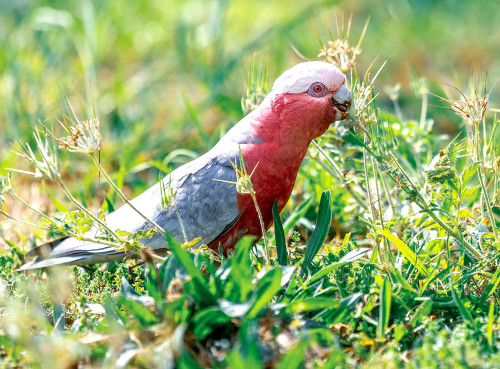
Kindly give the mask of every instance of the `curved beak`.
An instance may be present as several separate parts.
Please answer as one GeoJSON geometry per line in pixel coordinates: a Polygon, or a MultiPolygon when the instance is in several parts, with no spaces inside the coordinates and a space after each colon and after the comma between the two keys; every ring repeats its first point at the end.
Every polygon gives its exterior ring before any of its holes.
{"type": "Polygon", "coordinates": [[[342,119],[344,119],[348,117],[350,115],[346,112],[350,109],[351,105],[352,96],[350,92],[345,86],[342,86],[336,94],[332,96],[331,101],[334,106],[338,109],[341,114],[342,119]]]}

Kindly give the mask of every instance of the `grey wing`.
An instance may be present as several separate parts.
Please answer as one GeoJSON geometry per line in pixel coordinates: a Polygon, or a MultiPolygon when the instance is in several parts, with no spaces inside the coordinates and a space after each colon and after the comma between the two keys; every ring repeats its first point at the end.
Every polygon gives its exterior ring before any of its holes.
{"type": "MultiPolygon", "coordinates": [[[[164,179],[131,201],[138,210],[158,224],[180,242],[184,242],[185,238],[190,241],[201,236],[200,243],[208,244],[226,231],[237,221],[241,214],[237,207],[237,195],[235,183],[236,177],[231,161],[236,162],[237,150],[226,147],[222,151],[215,150],[177,169],[164,179]],[[174,189],[175,195],[175,205],[164,209],[161,203],[161,187],[174,189]]],[[[125,254],[109,246],[70,238],[54,243],[48,247],[40,246],[38,251],[46,250],[45,256],[37,254],[34,260],[22,266],[19,270],[25,270],[56,265],[73,264],[86,264],[124,259],[125,254]]],[[[152,228],[151,224],[145,220],[126,203],[107,217],[106,223],[111,229],[135,232],[152,228]]],[[[168,247],[162,234],[156,234],[151,238],[141,240],[144,245],[157,249],[163,249],[168,247]]],[[[102,236],[102,231],[93,230],[86,235],[92,237],[102,236]]]]}
{"type": "MultiPolygon", "coordinates": [[[[180,168],[132,201],[133,205],[160,226],[177,240],[182,242],[200,237],[200,244],[208,244],[227,230],[241,215],[237,207],[236,175],[229,159],[206,155],[180,168]],[[175,194],[173,204],[164,210],[161,203],[161,185],[167,191],[172,190],[175,194]]],[[[133,232],[153,227],[143,219],[132,209],[126,205],[109,216],[107,223],[113,228],[117,228],[133,232]]],[[[154,248],[167,248],[164,238],[159,234],[149,239],[144,239],[143,243],[147,246],[154,248]]]]}

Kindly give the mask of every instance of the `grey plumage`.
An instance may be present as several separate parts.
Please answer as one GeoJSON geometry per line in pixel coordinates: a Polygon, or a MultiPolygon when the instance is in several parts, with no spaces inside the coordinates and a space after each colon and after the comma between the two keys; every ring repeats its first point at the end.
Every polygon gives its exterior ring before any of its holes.
{"type": "MultiPolygon", "coordinates": [[[[238,144],[249,143],[258,143],[259,139],[252,136],[245,132],[247,125],[235,125],[214,148],[202,156],[178,168],[162,180],[131,201],[136,208],[159,225],[177,240],[183,242],[184,238],[176,212],[178,210],[188,241],[200,237],[199,244],[207,244],[216,239],[234,224],[241,215],[237,207],[237,192],[234,184],[221,182],[217,180],[236,182],[236,173],[231,163],[238,163],[238,144]],[[165,210],[161,205],[161,185],[177,190],[175,198],[176,207],[169,207],[165,210]]],[[[82,265],[91,263],[108,262],[123,259],[126,255],[110,246],[70,238],[66,238],[59,242],[57,240],[47,245],[40,246],[36,251],[27,254],[36,255],[34,259],[21,267],[19,271],[58,265],[82,265]]],[[[107,216],[106,223],[111,229],[135,232],[152,228],[135,210],[126,204],[107,216]]],[[[152,238],[140,240],[144,245],[156,249],[167,249],[168,246],[162,234],[155,234],[152,238]]],[[[101,231],[94,229],[87,233],[88,238],[102,235],[101,231]]],[[[243,119],[250,119],[249,115],[243,119]]]]}

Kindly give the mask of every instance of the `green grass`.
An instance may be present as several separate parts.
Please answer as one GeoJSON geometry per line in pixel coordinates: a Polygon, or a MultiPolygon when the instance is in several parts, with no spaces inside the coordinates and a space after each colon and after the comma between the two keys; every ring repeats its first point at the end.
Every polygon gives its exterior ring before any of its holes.
{"type": "MultiPolygon", "coordinates": [[[[100,122],[101,146],[100,161],[110,178],[103,177],[87,156],[60,151],[62,180],[75,199],[69,202],[56,183],[14,173],[11,190],[2,192],[3,212],[25,222],[42,222],[45,231],[1,219],[0,230],[4,244],[0,257],[0,360],[3,367],[84,367],[275,368],[355,367],[366,368],[495,368],[499,359],[498,324],[500,273],[498,267],[500,197],[497,117],[491,111],[475,123],[432,105],[451,106],[428,93],[460,99],[459,93],[442,85],[451,81],[473,101],[483,101],[470,94],[478,79],[467,85],[473,63],[490,67],[489,82],[499,75],[493,25],[496,4],[432,2],[386,4],[357,1],[344,5],[356,10],[350,40],[357,41],[367,15],[372,17],[356,66],[362,77],[376,55],[388,62],[363,100],[361,83],[350,71],[350,86],[357,102],[350,121],[337,123],[311,147],[302,166],[291,199],[282,213],[273,212],[275,226],[267,233],[272,265],[267,267],[263,240],[253,248],[249,239],[242,240],[231,257],[220,261],[205,249],[192,252],[186,246],[171,242],[172,253],[158,264],[142,251],[145,265],[135,267],[133,261],[98,266],[94,269],[64,268],[27,274],[16,273],[26,249],[46,238],[70,232],[82,233],[96,221],[84,213],[89,209],[107,211],[121,204],[120,196],[105,183],[112,180],[129,198],[145,190],[163,174],[212,147],[226,130],[243,116],[240,100],[243,86],[243,109],[249,110],[269,87],[269,80],[297,61],[289,43],[313,60],[320,51],[308,17],[324,43],[330,38],[322,13],[334,29],[335,8],[327,3],[296,3],[283,12],[283,3],[256,1],[244,8],[243,2],[152,2],[122,6],[109,2],[74,3],[38,1],[0,6],[0,92],[0,168],[34,169],[9,151],[19,151],[26,141],[34,148],[31,125],[66,111],[62,87],[81,119],[92,119],[92,97],[100,122]],[[13,193],[46,215],[42,217],[16,200],[13,193]]],[[[123,247],[140,254],[139,235],[121,234],[123,247]]],[[[377,60],[371,72],[372,79],[383,62],[377,60]]],[[[493,90],[489,108],[499,101],[493,90]]]]}

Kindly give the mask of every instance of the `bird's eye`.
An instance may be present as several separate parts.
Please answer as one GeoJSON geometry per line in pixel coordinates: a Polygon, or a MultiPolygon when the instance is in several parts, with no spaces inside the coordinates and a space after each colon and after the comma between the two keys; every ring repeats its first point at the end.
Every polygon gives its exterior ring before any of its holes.
{"type": "Polygon", "coordinates": [[[319,82],[315,82],[310,86],[308,90],[308,94],[314,97],[323,97],[327,95],[328,93],[328,91],[323,83],[319,82]]]}

